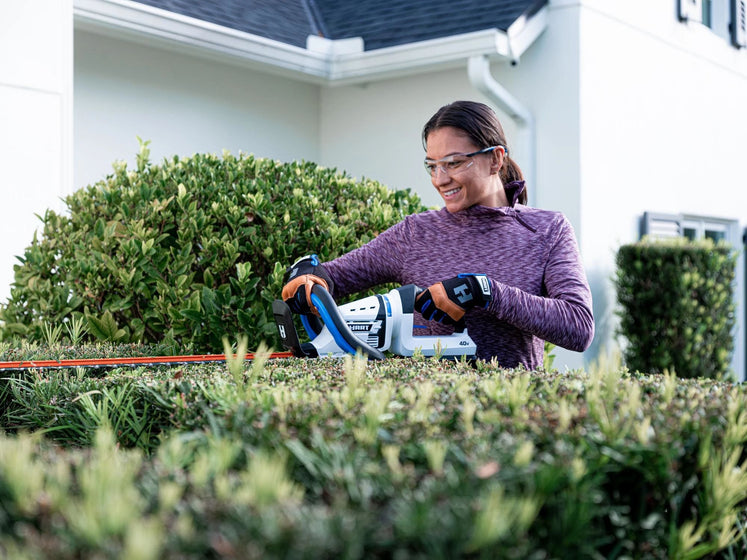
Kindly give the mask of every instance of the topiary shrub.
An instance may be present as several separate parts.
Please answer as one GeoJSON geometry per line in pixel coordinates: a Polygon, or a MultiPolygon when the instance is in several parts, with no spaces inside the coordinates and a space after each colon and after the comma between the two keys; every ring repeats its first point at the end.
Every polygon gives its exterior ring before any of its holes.
{"type": "Polygon", "coordinates": [[[425,209],[418,197],[407,190],[393,191],[371,179],[356,180],[344,173],[309,162],[284,163],[243,154],[197,154],[191,157],[172,157],[158,165],[150,162],[148,143],[142,141],[135,171],[115,162],[112,175],[65,198],[66,214],[47,211],[41,219],[43,226],[19,260],[9,300],[0,309],[0,332],[4,340],[19,336],[42,341],[44,326],[86,317],[90,335],[114,342],[164,342],[197,351],[221,351],[224,334],[233,340],[240,332],[248,335],[249,348],[256,348],[263,339],[278,348],[270,303],[280,294],[285,269],[295,258],[314,251],[326,261],[361,245],[408,214],[425,209]]]}
{"type": "Polygon", "coordinates": [[[726,244],[714,244],[711,240],[693,241],[679,238],[665,241],[644,241],[623,246],[618,250],[616,283],[620,322],[619,331],[628,343],[624,351],[625,362],[630,369],[645,372],[674,371],[680,377],[722,378],[729,371],[733,342],[732,332],[735,322],[735,308],[732,285],[735,275],[736,253],[726,244]]]}

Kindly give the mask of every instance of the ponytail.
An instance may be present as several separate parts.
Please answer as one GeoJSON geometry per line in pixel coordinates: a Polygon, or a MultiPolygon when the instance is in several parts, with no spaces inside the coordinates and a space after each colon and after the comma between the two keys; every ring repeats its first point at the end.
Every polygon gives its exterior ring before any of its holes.
{"type": "MultiPolygon", "coordinates": [[[[523,173],[516,162],[510,158],[507,153],[504,157],[503,165],[500,170],[500,176],[501,180],[504,185],[517,181],[524,181],[523,173]]],[[[524,188],[519,196],[518,201],[521,204],[526,204],[528,199],[526,187],[524,188]]]]}

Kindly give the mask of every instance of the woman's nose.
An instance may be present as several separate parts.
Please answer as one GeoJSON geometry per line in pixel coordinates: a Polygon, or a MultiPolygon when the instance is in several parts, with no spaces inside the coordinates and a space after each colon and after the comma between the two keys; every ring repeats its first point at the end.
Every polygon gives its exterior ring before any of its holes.
{"type": "Polygon", "coordinates": [[[436,168],[435,172],[432,176],[432,183],[435,185],[443,185],[449,183],[451,179],[447,172],[440,166],[436,168]]]}

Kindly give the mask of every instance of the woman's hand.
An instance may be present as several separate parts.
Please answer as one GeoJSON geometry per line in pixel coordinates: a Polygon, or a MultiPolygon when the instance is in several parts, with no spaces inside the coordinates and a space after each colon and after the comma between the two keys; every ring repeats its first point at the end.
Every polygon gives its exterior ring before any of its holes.
{"type": "Polygon", "coordinates": [[[486,307],[492,299],[490,283],[486,275],[482,274],[459,274],[458,276],[432,285],[417,296],[414,307],[426,320],[437,321],[446,324],[455,324],[463,318],[466,311],[474,307],[486,307]]]}
{"type": "Polygon", "coordinates": [[[282,291],[282,298],[293,312],[305,315],[318,313],[311,301],[311,289],[314,284],[320,284],[332,294],[334,287],[334,283],[321,264],[317,255],[313,254],[299,259],[287,269],[287,279],[282,291]]]}

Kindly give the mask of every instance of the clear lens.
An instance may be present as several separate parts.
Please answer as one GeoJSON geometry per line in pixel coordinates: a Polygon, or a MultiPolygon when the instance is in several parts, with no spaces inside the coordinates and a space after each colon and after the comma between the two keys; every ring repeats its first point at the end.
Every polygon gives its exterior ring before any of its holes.
{"type": "Polygon", "coordinates": [[[449,157],[436,161],[424,161],[425,168],[429,175],[434,176],[437,174],[437,170],[440,168],[443,173],[451,174],[463,169],[467,169],[472,164],[472,160],[464,156],[449,156],[449,157]],[[468,163],[467,166],[463,164],[468,163]]]}
{"type": "MultiPolygon", "coordinates": [[[[427,172],[433,177],[436,175],[439,168],[448,175],[455,172],[469,168],[473,162],[471,158],[477,155],[490,152],[500,146],[492,146],[471,153],[463,154],[457,154],[438,160],[425,160],[424,164],[427,172]],[[467,165],[462,166],[467,161],[467,165]]],[[[500,145],[506,154],[505,148],[500,145]]]]}

